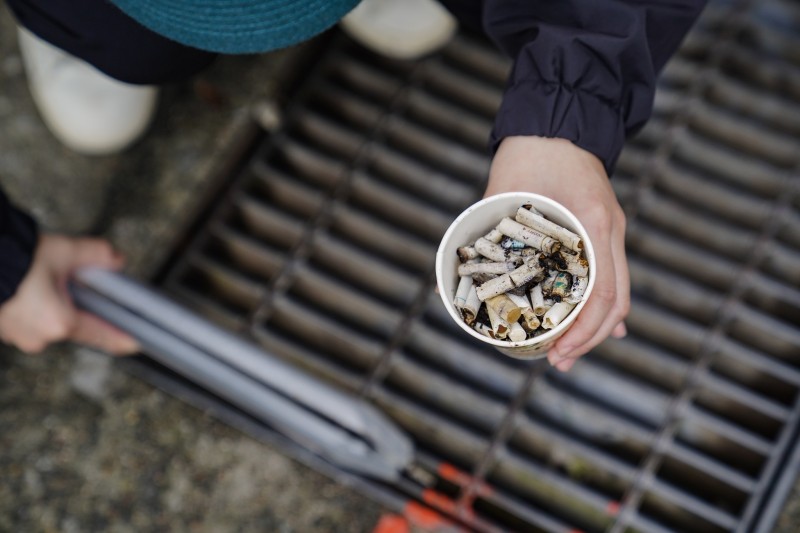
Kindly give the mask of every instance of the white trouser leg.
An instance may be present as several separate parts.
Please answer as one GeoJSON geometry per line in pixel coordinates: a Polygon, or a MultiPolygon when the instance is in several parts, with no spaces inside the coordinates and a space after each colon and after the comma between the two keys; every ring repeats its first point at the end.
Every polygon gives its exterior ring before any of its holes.
{"type": "Polygon", "coordinates": [[[145,131],[151,120],[155,110],[158,92],[157,87],[133,85],[121,82],[106,75],[87,63],[42,40],[24,28],[18,28],[18,39],[30,89],[44,122],[58,139],[69,148],[86,155],[106,155],[122,150],[138,139],[145,131]]]}
{"type": "Polygon", "coordinates": [[[360,4],[341,21],[342,27],[355,39],[365,46],[386,56],[398,59],[416,59],[434,51],[447,43],[455,33],[458,25],[456,19],[442,6],[434,0],[362,0],[360,4]]]}

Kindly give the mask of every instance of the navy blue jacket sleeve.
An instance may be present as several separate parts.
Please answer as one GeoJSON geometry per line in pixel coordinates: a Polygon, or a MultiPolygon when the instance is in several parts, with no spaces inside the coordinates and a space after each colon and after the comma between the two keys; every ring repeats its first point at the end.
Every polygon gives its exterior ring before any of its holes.
{"type": "Polygon", "coordinates": [[[484,0],[481,6],[481,21],[484,31],[500,48],[515,60],[501,107],[497,115],[491,141],[493,151],[506,136],[532,135],[567,139],[598,156],[611,174],[626,137],[641,128],[651,115],[657,75],[677,48],[705,5],[705,0],[484,0]]]}
{"type": "Polygon", "coordinates": [[[31,217],[10,204],[6,196],[0,190],[0,305],[13,296],[32,263],[33,256],[38,240],[37,226],[31,217]]]}

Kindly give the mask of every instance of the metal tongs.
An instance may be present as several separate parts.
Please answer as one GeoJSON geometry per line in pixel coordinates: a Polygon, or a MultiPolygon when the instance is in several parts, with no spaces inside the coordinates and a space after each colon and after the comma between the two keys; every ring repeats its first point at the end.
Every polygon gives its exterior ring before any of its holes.
{"type": "Polygon", "coordinates": [[[152,289],[124,275],[99,269],[84,269],[77,273],[71,289],[76,304],[99,316],[133,336],[148,356],[252,415],[302,446],[344,469],[383,480],[394,481],[412,460],[413,445],[408,436],[379,411],[364,401],[340,391],[284,362],[255,345],[228,332],[159,294],[152,289]]]}

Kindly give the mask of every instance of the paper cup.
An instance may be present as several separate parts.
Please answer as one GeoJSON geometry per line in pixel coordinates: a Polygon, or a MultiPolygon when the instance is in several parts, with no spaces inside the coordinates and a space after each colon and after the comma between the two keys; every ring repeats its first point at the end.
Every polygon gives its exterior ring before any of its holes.
{"type": "Polygon", "coordinates": [[[488,197],[470,206],[455,219],[446,232],[437,251],[435,268],[439,293],[449,314],[467,334],[498,349],[502,354],[521,359],[533,359],[545,356],[547,352],[574,322],[591,294],[595,281],[596,261],[592,244],[585,230],[577,218],[562,205],[544,196],[525,192],[511,192],[488,197]],[[583,241],[585,256],[589,263],[589,280],[583,299],[561,323],[550,331],[533,338],[516,342],[489,338],[477,332],[465,323],[453,303],[459,279],[457,268],[460,263],[456,251],[459,247],[470,244],[487,233],[499,223],[503,217],[514,218],[518,208],[529,203],[550,220],[578,234],[583,241]]]}

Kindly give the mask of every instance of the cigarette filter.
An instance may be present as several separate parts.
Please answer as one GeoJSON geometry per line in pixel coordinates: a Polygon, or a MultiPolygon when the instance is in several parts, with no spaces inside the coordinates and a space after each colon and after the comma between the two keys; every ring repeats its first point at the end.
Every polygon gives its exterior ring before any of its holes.
{"type": "Polygon", "coordinates": [[[477,316],[481,303],[477,296],[475,284],[473,284],[470,288],[465,302],[461,310],[463,318],[467,324],[472,324],[477,316]]]}
{"type": "Polygon", "coordinates": [[[530,296],[532,308],[536,316],[543,316],[547,310],[545,306],[542,290],[541,284],[537,284],[532,288],[530,292],[530,296]]]}
{"type": "Polygon", "coordinates": [[[461,262],[464,263],[472,259],[480,258],[480,255],[477,251],[473,246],[468,245],[458,248],[456,252],[461,262]]]}
{"type": "Polygon", "coordinates": [[[564,302],[560,302],[553,305],[545,314],[542,323],[542,327],[545,329],[551,329],[557,326],[572,310],[576,306],[564,302]]]}
{"type": "Polygon", "coordinates": [[[503,239],[503,235],[497,228],[493,228],[483,237],[491,242],[495,243],[499,243],[503,239]]]}
{"type": "Polygon", "coordinates": [[[508,339],[514,342],[518,342],[523,341],[527,338],[527,333],[523,327],[517,322],[510,323],[510,329],[508,335],[508,339]]]}
{"type": "Polygon", "coordinates": [[[486,306],[487,311],[490,321],[493,334],[493,338],[502,339],[506,338],[510,327],[509,323],[500,317],[498,313],[493,308],[486,306]]]}
{"type": "Polygon", "coordinates": [[[461,276],[454,300],[454,304],[458,309],[462,309],[465,303],[470,290],[474,283],[474,282],[471,276],[461,276]]]}
{"type": "Polygon", "coordinates": [[[488,309],[492,309],[496,313],[504,320],[510,323],[515,322],[521,317],[521,310],[507,294],[501,294],[491,298],[489,298],[484,302],[488,309]]]}

